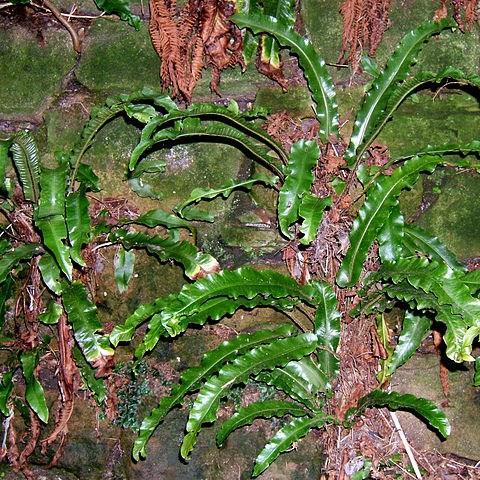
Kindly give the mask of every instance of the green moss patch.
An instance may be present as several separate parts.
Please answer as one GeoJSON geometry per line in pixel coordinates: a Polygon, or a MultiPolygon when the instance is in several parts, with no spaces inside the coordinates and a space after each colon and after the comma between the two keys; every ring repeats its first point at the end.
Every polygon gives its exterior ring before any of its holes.
{"type": "Polygon", "coordinates": [[[480,256],[480,225],[478,221],[480,214],[480,205],[478,201],[480,194],[480,175],[467,172],[458,172],[453,169],[448,169],[443,177],[441,187],[441,192],[436,202],[419,219],[419,225],[436,235],[460,258],[467,258],[480,256]]]}
{"type": "Polygon", "coordinates": [[[436,96],[429,94],[420,94],[407,100],[395,113],[392,120],[387,124],[379,137],[379,141],[387,145],[392,156],[398,156],[423,149],[428,145],[441,145],[447,143],[467,143],[477,139],[480,128],[480,107],[477,99],[467,94],[449,92],[436,96]]]}
{"type": "Polygon", "coordinates": [[[17,26],[0,32],[0,119],[23,120],[40,116],[45,108],[49,105],[54,97],[60,93],[63,79],[75,64],[75,54],[71,46],[70,37],[66,31],[50,29],[44,32],[45,43],[41,45],[36,38],[36,32],[17,26]]]}
{"type": "Polygon", "coordinates": [[[309,117],[313,117],[314,115],[312,107],[312,102],[310,97],[310,93],[306,87],[292,87],[286,92],[282,91],[281,88],[264,88],[259,90],[256,96],[255,105],[259,107],[265,107],[272,113],[286,111],[293,116],[301,118],[309,117]]]}
{"type": "Polygon", "coordinates": [[[103,19],[97,19],[89,31],[88,39],[85,43],[80,63],[76,71],[77,78],[85,86],[93,91],[105,91],[109,93],[128,92],[138,90],[145,86],[159,88],[159,59],[151,44],[149,34],[146,26],[142,24],[140,31],[136,31],[124,22],[113,22],[103,19]]]}

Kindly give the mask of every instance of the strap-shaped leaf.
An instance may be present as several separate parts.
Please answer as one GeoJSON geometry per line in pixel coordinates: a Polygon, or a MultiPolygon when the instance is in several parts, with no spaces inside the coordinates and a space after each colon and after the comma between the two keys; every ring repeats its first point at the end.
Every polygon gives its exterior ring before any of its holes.
{"type": "Polygon", "coordinates": [[[86,359],[92,364],[97,360],[103,357],[113,355],[113,351],[109,346],[108,338],[100,335],[97,332],[103,327],[97,316],[97,308],[88,297],[87,289],[79,282],[74,282],[64,287],[62,298],[65,310],[68,316],[69,321],[73,328],[75,338],[86,359]]]}
{"type": "Polygon", "coordinates": [[[241,28],[249,28],[255,33],[267,33],[275,37],[281,45],[290,49],[298,58],[308,83],[313,98],[317,106],[316,114],[320,124],[319,136],[324,142],[328,141],[329,136],[338,133],[338,114],[333,83],[324,62],[309,41],[298,34],[291,28],[286,26],[274,18],[256,14],[247,15],[238,13],[229,18],[241,28]]]}
{"type": "Polygon", "coordinates": [[[450,425],[446,416],[433,402],[410,394],[401,394],[397,392],[387,392],[379,390],[374,390],[369,394],[361,398],[356,407],[349,410],[346,414],[346,420],[350,421],[356,416],[361,415],[366,408],[377,407],[386,407],[393,410],[406,410],[413,411],[422,417],[445,438],[449,436],[450,432],[450,425]]]}
{"type": "Polygon", "coordinates": [[[327,423],[328,419],[324,414],[319,413],[314,417],[295,418],[289,423],[282,427],[267,444],[257,457],[253,471],[252,476],[256,477],[266,470],[279,455],[289,449],[292,445],[310,432],[314,428],[321,428],[327,423]]]}
{"type": "MultiPolygon", "coordinates": [[[[283,25],[290,28],[294,26],[296,16],[295,11],[295,0],[277,0],[275,1],[264,2],[263,14],[274,18],[283,25]]],[[[274,37],[265,35],[262,38],[261,59],[262,63],[269,64],[274,68],[277,69],[281,68],[280,50],[280,46],[274,37]]]]}
{"type": "Polygon", "coordinates": [[[168,213],[161,209],[155,209],[146,212],[142,214],[133,221],[131,222],[134,223],[144,225],[153,228],[158,226],[162,226],[168,229],[179,228],[184,228],[193,231],[196,229],[189,222],[175,215],[168,213]]]}
{"type": "Polygon", "coordinates": [[[83,187],[75,192],[69,194],[66,199],[66,222],[68,230],[68,236],[71,247],[70,252],[71,259],[79,265],[85,266],[85,262],[81,255],[81,247],[88,242],[90,236],[91,228],[89,210],[89,202],[83,187]]]}
{"type": "Polygon", "coordinates": [[[476,293],[480,288],[480,269],[478,269],[467,273],[466,274],[464,278],[464,282],[469,288],[472,294],[476,293]]]}
{"type": "MultiPolygon", "coordinates": [[[[257,52],[259,41],[258,37],[248,30],[242,28],[242,33],[243,59],[247,67],[255,57],[255,53],[257,52]]],[[[244,14],[248,15],[261,13],[261,6],[256,2],[237,2],[236,5],[236,11],[240,11],[244,14]]]]}
{"type": "Polygon", "coordinates": [[[379,256],[383,262],[393,262],[402,256],[402,246],[404,235],[404,231],[405,227],[404,222],[404,217],[401,212],[397,201],[392,208],[387,220],[381,228],[378,235],[379,247],[379,256]]]}
{"type": "Polygon", "coordinates": [[[38,207],[35,214],[37,219],[44,219],[53,216],[65,216],[65,204],[66,176],[67,174],[65,166],[60,166],[54,169],[42,168],[40,178],[40,195],[38,207]]]}
{"type": "Polygon", "coordinates": [[[129,104],[124,107],[125,112],[129,117],[134,119],[142,123],[146,124],[154,117],[158,115],[158,113],[155,108],[151,105],[145,104],[129,104]]]}
{"type": "Polygon", "coordinates": [[[367,93],[363,103],[357,115],[349,145],[345,157],[350,166],[358,159],[357,150],[364,143],[370,142],[370,135],[375,133],[375,128],[378,124],[391,96],[399,82],[403,81],[407,75],[411,64],[416,61],[416,56],[421,49],[424,42],[430,37],[453,25],[451,20],[444,19],[438,22],[426,22],[416,29],[406,34],[388,61],[383,73],[375,78],[370,89],[367,93]]]}
{"type": "Polygon", "coordinates": [[[193,116],[184,120],[175,122],[174,126],[166,129],[161,130],[150,139],[143,141],[141,140],[132,153],[131,159],[129,164],[130,170],[134,170],[142,154],[148,149],[154,146],[170,141],[178,141],[185,142],[193,138],[199,141],[206,141],[210,142],[217,141],[234,145],[246,151],[253,159],[262,164],[282,178],[282,172],[275,164],[275,159],[270,154],[270,149],[263,145],[253,140],[251,136],[245,133],[241,130],[224,123],[217,121],[211,121],[207,123],[202,123],[199,118],[193,118],[193,116]]]}
{"type": "Polygon", "coordinates": [[[298,361],[292,361],[283,367],[261,372],[255,377],[256,380],[272,386],[284,392],[292,398],[303,404],[312,411],[317,411],[319,407],[317,393],[324,392],[330,388],[329,380],[311,359],[304,358],[298,361]]]}
{"type": "Polygon", "coordinates": [[[293,234],[289,232],[289,227],[299,219],[299,209],[304,195],[309,194],[313,181],[313,175],[312,170],[315,166],[320,153],[318,145],[313,141],[301,140],[292,145],[287,168],[285,180],[278,196],[278,212],[279,226],[282,233],[288,238],[293,239],[293,234]]]}
{"type": "Polygon", "coordinates": [[[438,164],[442,161],[442,157],[432,156],[424,156],[413,158],[395,170],[391,176],[381,176],[367,194],[366,200],[360,209],[358,215],[353,224],[350,234],[350,246],[337,275],[337,284],[342,287],[352,287],[360,277],[363,265],[370,248],[379,231],[387,220],[391,210],[397,203],[397,198],[403,189],[412,188],[418,179],[420,172],[425,171],[432,172],[438,164]]]}
{"type": "Polygon", "coordinates": [[[38,320],[45,324],[51,325],[57,323],[60,317],[63,312],[63,307],[51,299],[45,311],[38,316],[38,320]]]}
{"type": "Polygon", "coordinates": [[[235,430],[246,425],[250,425],[255,419],[262,418],[282,417],[286,415],[290,415],[296,417],[302,417],[307,415],[307,411],[301,406],[291,402],[279,400],[265,400],[253,403],[240,409],[228,420],[222,424],[216,436],[216,442],[218,446],[223,445],[229,434],[235,430]]]}
{"type": "Polygon", "coordinates": [[[246,267],[231,271],[226,270],[197,281],[193,284],[185,285],[180,293],[158,299],[151,303],[142,305],[128,317],[124,324],[116,326],[109,337],[114,346],[123,341],[130,341],[136,328],[147,319],[154,316],[149,324],[149,330],[142,345],[136,350],[136,356],[140,357],[154,347],[165,330],[172,336],[176,336],[186,330],[189,324],[203,325],[207,320],[218,320],[226,315],[233,314],[238,308],[273,307],[282,310],[289,310],[302,301],[314,305],[320,302],[318,284],[314,282],[304,285],[299,285],[290,277],[269,270],[260,271],[246,267]]]}
{"type": "Polygon", "coordinates": [[[196,438],[204,423],[215,421],[221,398],[225,395],[229,388],[239,383],[246,381],[250,375],[258,374],[262,370],[284,365],[292,360],[297,360],[311,353],[317,347],[317,338],[315,334],[307,333],[292,337],[274,340],[270,344],[257,347],[242,355],[238,356],[230,363],[224,366],[217,375],[210,377],[201,389],[190,411],[189,417],[186,428],[187,434],[183,440],[180,453],[183,458],[187,459],[196,442],[196,438]]]}
{"type": "Polygon", "coordinates": [[[267,343],[275,339],[291,335],[295,329],[289,325],[284,325],[273,330],[263,330],[248,334],[241,334],[230,340],[224,342],[214,349],[205,354],[199,366],[190,368],[183,372],[178,383],[173,388],[169,396],[161,399],[159,404],[143,421],[133,448],[133,456],[136,460],[146,456],[146,444],[154,431],[170,410],[181,402],[187,393],[198,389],[204,379],[217,372],[227,362],[241,354],[259,345],[267,343]]]}
{"type": "Polygon", "coordinates": [[[183,210],[187,207],[203,200],[212,199],[221,196],[224,198],[228,198],[233,191],[240,189],[248,191],[257,183],[261,183],[268,186],[274,186],[278,181],[278,177],[273,176],[269,176],[264,173],[257,173],[245,180],[236,181],[232,179],[227,182],[226,184],[219,187],[210,189],[196,188],[191,192],[189,198],[175,207],[175,209],[179,215],[183,217],[183,210]]]}
{"type": "Polygon", "coordinates": [[[399,337],[397,345],[392,356],[386,362],[385,368],[387,375],[392,375],[396,369],[405,363],[415,352],[418,349],[430,330],[432,322],[431,319],[423,315],[416,315],[409,311],[407,311],[403,322],[402,331],[399,337]]]}
{"type": "Polygon", "coordinates": [[[120,293],[124,293],[127,289],[129,283],[134,271],[135,259],[135,253],[132,251],[127,251],[122,247],[120,246],[115,254],[114,259],[114,273],[116,285],[120,293]]]}
{"type": "Polygon", "coordinates": [[[13,390],[13,373],[15,373],[11,370],[3,373],[0,384],[0,412],[6,417],[10,416],[10,412],[8,406],[8,402],[11,394],[13,390]]]}
{"type": "Polygon", "coordinates": [[[406,281],[406,280],[394,285],[384,285],[383,290],[390,298],[404,301],[413,309],[423,310],[426,309],[432,309],[436,310],[438,306],[438,301],[434,294],[424,292],[426,291],[414,287],[406,281]]]}
{"type": "MultiPolygon", "coordinates": [[[[210,131],[203,126],[204,130],[200,129],[202,125],[200,119],[204,120],[215,121],[217,131],[227,139],[229,134],[235,140],[241,144],[246,141],[244,147],[248,150],[253,147],[252,155],[263,155],[263,150],[258,150],[255,146],[256,144],[247,139],[251,138],[257,140],[274,152],[281,159],[282,163],[286,163],[286,155],[281,146],[264,131],[245,119],[250,113],[237,114],[227,107],[204,103],[196,103],[184,110],[171,111],[168,115],[157,115],[143,128],[139,143],[134,149],[130,158],[129,170],[134,170],[138,162],[145,151],[157,142],[164,140],[177,138],[180,133],[191,134],[196,133],[191,126],[196,126],[200,133],[206,134],[210,131]],[[226,129],[221,133],[221,126],[230,127],[226,129]],[[176,125],[175,128],[168,127],[172,124],[176,125]],[[184,126],[190,126],[187,130],[184,126]]],[[[262,159],[271,163],[273,158],[262,159]]]]}
{"type": "Polygon", "coordinates": [[[129,232],[123,229],[118,229],[109,235],[110,242],[121,243],[126,249],[139,248],[144,248],[164,261],[169,259],[173,259],[184,267],[185,275],[191,279],[201,278],[207,274],[219,270],[219,264],[213,257],[206,253],[199,251],[196,246],[187,241],[183,241],[179,242],[171,239],[166,239],[156,235],[151,235],[139,232],[129,232]]]}
{"type": "Polygon", "coordinates": [[[44,253],[40,259],[38,266],[44,283],[51,291],[57,295],[60,295],[62,291],[62,285],[60,279],[61,272],[54,258],[48,253],[44,253]]]}
{"type": "Polygon", "coordinates": [[[431,259],[448,265],[453,270],[465,271],[467,268],[458,261],[453,253],[449,251],[447,247],[436,237],[430,234],[419,227],[414,225],[406,225],[404,229],[405,238],[404,239],[404,243],[411,254],[415,254],[415,252],[424,253],[428,255],[431,259]]]}
{"type": "Polygon", "coordinates": [[[26,386],[25,395],[26,401],[42,422],[46,423],[48,422],[49,414],[48,408],[46,404],[45,396],[43,388],[35,376],[35,370],[38,364],[38,349],[27,351],[21,353],[20,358],[24,378],[26,386]]]}
{"type": "Polygon", "coordinates": [[[85,359],[80,349],[75,346],[73,350],[74,359],[80,373],[80,375],[85,384],[88,388],[93,394],[98,404],[102,404],[107,396],[107,390],[106,386],[104,382],[101,378],[96,378],[95,371],[85,359]]]}
{"type": "MultiPolygon", "coordinates": [[[[454,67],[448,66],[438,73],[436,73],[426,71],[420,72],[411,78],[409,78],[397,85],[388,98],[387,105],[376,120],[375,126],[366,133],[367,137],[357,154],[357,158],[361,158],[364,153],[382,129],[391,116],[399,106],[409,95],[423,86],[429,84],[440,83],[446,80],[452,80],[476,87],[480,87],[480,77],[476,75],[468,75],[462,71],[454,67]]],[[[440,154],[440,152],[424,152],[432,154],[440,154]]]]}
{"type": "Polygon", "coordinates": [[[37,202],[39,195],[40,163],[37,146],[31,134],[27,131],[20,131],[14,136],[11,148],[13,161],[19,176],[22,187],[25,200],[33,202],[37,202]]]}
{"type": "Polygon", "coordinates": [[[319,363],[319,367],[326,375],[329,381],[333,381],[339,373],[339,360],[335,354],[338,348],[340,337],[340,326],[341,315],[337,308],[337,302],[334,290],[328,283],[319,283],[318,289],[320,293],[318,298],[320,300],[316,311],[315,320],[315,332],[318,337],[318,349],[316,353],[319,363]]]}
{"type": "Polygon", "coordinates": [[[42,248],[37,244],[25,244],[13,249],[9,250],[2,254],[0,258],[0,284],[4,282],[13,269],[23,260],[27,260],[38,254],[42,253],[42,248]]]}
{"type": "MultiPolygon", "coordinates": [[[[103,106],[93,108],[89,120],[85,125],[82,131],[80,139],[70,157],[70,162],[73,166],[72,180],[77,180],[77,174],[81,168],[81,159],[92,143],[95,136],[102,127],[109,121],[124,111],[125,106],[129,105],[135,102],[150,100],[156,105],[167,111],[178,109],[174,102],[167,96],[157,91],[145,87],[142,91],[138,91],[128,95],[124,94],[114,97],[109,97],[103,106]]],[[[84,181],[84,178],[78,177],[78,180],[84,181]]]]}
{"type": "Polygon", "coordinates": [[[65,274],[70,282],[72,279],[72,275],[73,267],[70,256],[70,249],[64,242],[67,238],[67,229],[64,216],[57,215],[50,217],[36,220],[35,222],[42,234],[44,244],[53,256],[64,274],[65,274]]]}
{"type": "Polygon", "coordinates": [[[112,344],[116,347],[121,342],[127,342],[131,340],[136,328],[155,314],[167,306],[172,297],[167,297],[158,299],[150,303],[140,305],[126,320],[124,324],[116,325],[112,331],[109,338],[112,344]]]}
{"type": "Polygon", "coordinates": [[[395,159],[395,162],[406,160],[415,156],[424,155],[436,155],[459,154],[466,156],[475,153],[480,153],[480,140],[475,140],[471,142],[464,144],[449,144],[437,145],[433,146],[428,144],[425,148],[419,150],[415,148],[415,152],[409,153],[395,159]]]}
{"type": "Polygon", "coordinates": [[[478,329],[480,314],[480,300],[472,296],[468,287],[463,280],[465,276],[463,272],[449,268],[446,264],[442,264],[423,258],[408,258],[399,260],[393,264],[384,264],[378,273],[381,278],[390,278],[396,283],[406,280],[416,289],[421,289],[428,293],[433,293],[437,299],[436,303],[430,307],[437,311],[437,320],[446,324],[447,328],[444,338],[447,348],[446,353],[448,357],[457,362],[472,361],[471,353],[472,347],[471,343],[474,339],[474,332],[468,328],[478,329]]]}
{"type": "MultiPolygon", "coordinates": [[[[300,300],[313,305],[317,302],[317,286],[314,282],[303,285],[299,285],[290,277],[271,270],[264,270],[260,271],[249,267],[243,267],[232,271],[226,270],[210,275],[191,284],[185,285],[179,294],[172,296],[171,300],[161,313],[163,325],[177,335],[186,329],[189,323],[201,324],[205,322],[207,318],[217,319],[226,314],[234,312],[225,300],[240,299],[255,300],[247,303],[251,309],[257,301],[260,306],[264,304],[260,298],[283,299],[292,299],[295,303],[300,300]],[[204,308],[208,312],[207,317],[204,308]],[[259,296],[259,300],[254,299],[259,296]]],[[[245,303],[241,302],[235,305],[236,309],[245,303]]]]}
{"type": "Polygon", "coordinates": [[[331,197],[319,198],[312,194],[307,192],[302,197],[298,212],[299,216],[303,219],[302,223],[299,229],[303,235],[300,239],[300,243],[304,245],[309,245],[316,237],[318,229],[323,218],[324,210],[333,203],[331,197]]]}
{"type": "Polygon", "coordinates": [[[143,357],[145,353],[152,350],[156,345],[161,337],[167,335],[176,336],[186,330],[189,324],[203,325],[207,320],[214,321],[218,320],[227,315],[233,314],[239,308],[249,309],[259,307],[275,307],[282,311],[289,310],[299,302],[288,298],[277,299],[273,298],[254,297],[253,299],[248,299],[244,297],[240,297],[233,299],[226,297],[216,297],[202,305],[198,312],[187,322],[183,322],[179,325],[174,325],[165,322],[162,314],[157,314],[152,317],[148,324],[148,331],[142,342],[135,351],[135,357],[139,358],[143,357]]]}

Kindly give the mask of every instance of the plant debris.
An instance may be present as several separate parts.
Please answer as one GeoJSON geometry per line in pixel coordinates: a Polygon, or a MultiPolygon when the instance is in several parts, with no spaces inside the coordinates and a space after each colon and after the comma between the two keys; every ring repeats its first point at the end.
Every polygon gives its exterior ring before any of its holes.
{"type": "Polygon", "coordinates": [[[244,67],[242,52],[242,40],[240,30],[227,20],[234,12],[234,3],[223,0],[189,0],[182,8],[178,10],[175,0],[150,0],[150,24],[149,29],[153,46],[162,60],[160,74],[163,87],[172,89],[172,96],[189,102],[194,88],[200,78],[204,68],[211,67],[212,71],[211,90],[219,95],[220,71],[238,64],[244,67]]]}

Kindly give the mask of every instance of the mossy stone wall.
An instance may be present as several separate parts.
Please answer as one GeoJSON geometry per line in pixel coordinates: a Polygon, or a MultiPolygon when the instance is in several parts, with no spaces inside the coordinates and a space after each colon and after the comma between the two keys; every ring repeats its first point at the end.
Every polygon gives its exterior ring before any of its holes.
{"type": "MultiPolygon", "coordinates": [[[[148,38],[147,25],[148,11],[142,12],[144,2],[134,1],[131,8],[145,20],[138,32],[119,20],[103,18],[73,24],[84,29],[83,49],[79,56],[73,51],[69,36],[53,19],[35,24],[13,11],[0,10],[0,136],[24,127],[32,129],[40,147],[43,160],[51,164],[55,150],[72,147],[93,106],[103,102],[109,95],[136,90],[144,86],[159,87],[159,61],[148,38]]],[[[189,195],[191,189],[198,186],[215,187],[232,177],[243,177],[250,172],[251,164],[241,153],[229,146],[210,144],[175,148],[150,154],[150,160],[165,165],[163,171],[146,175],[139,181],[129,183],[125,177],[126,163],[139,134],[136,125],[121,117],[104,127],[85,157],[101,178],[103,190],[97,198],[124,197],[140,211],[157,207],[170,208],[189,195]]],[[[207,478],[247,478],[253,458],[267,432],[261,424],[259,435],[255,427],[234,434],[228,448],[219,452],[213,445],[213,435],[208,430],[202,438],[199,451],[188,466],[178,464],[177,444],[182,432],[184,412],[176,413],[150,443],[150,456],[146,462],[121,464],[114,478],[157,478],[174,479],[207,478]]],[[[479,101],[469,93],[445,89],[435,94],[425,91],[404,103],[377,141],[387,144],[392,155],[401,155],[430,144],[476,140],[480,129],[479,101]]],[[[219,214],[215,224],[199,232],[199,244],[219,258],[223,265],[237,265],[263,254],[266,261],[285,244],[276,231],[271,197],[256,189],[253,195],[237,194],[227,202],[217,201],[206,206],[219,214]]],[[[401,200],[407,212],[418,217],[421,225],[429,228],[462,258],[480,256],[480,225],[478,221],[479,176],[445,170],[435,178],[436,195],[433,203],[425,204],[422,184],[401,200]]],[[[313,113],[307,89],[301,80],[286,93],[251,67],[243,75],[239,68],[226,70],[220,85],[225,101],[236,99],[243,108],[252,103],[276,111],[286,110],[298,118],[312,117],[313,113]]],[[[126,298],[117,298],[114,284],[99,285],[105,300],[99,310],[105,322],[122,320],[137,304],[178,289],[184,280],[179,269],[168,266],[157,268],[146,255],[140,258],[139,277],[133,280],[126,298]]],[[[101,449],[113,449],[112,437],[121,437],[121,448],[128,452],[133,439],[117,430],[104,432],[99,440],[83,418],[94,418],[95,413],[80,402],[75,425],[79,448],[71,447],[62,465],[74,473],[58,473],[63,478],[106,478],[101,462],[110,462],[101,449]],[[71,459],[80,452],[85,463],[91,450],[98,461],[95,470],[87,473],[82,463],[71,459]]],[[[457,66],[472,74],[480,74],[480,30],[476,25],[470,33],[446,32],[428,44],[419,56],[417,67],[436,71],[447,65],[457,66]]],[[[304,30],[329,64],[337,63],[341,41],[340,0],[301,0],[301,12],[304,30]]],[[[378,64],[383,65],[404,33],[431,17],[437,4],[430,0],[392,0],[391,25],[378,52],[378,64]]],[[[261,479],[319,479],[320,453],[314,443],[300,442],[298,451],[284,456],[261,479]]],[[[359,75],[352,82],[349,69],[329,66],[337,87],[344,136],[348,134],[368,77],[359,75]]],[[[193,334],[173,349],[165,341],[156,357],[174,364],[179,357],[183,367],[198,358],[199,339],[193,334]]],[[[277,320],[270,315],[261,318],[241,313],[227,324],[237,332],[277,320]]],[[[69,12],[75,2],[78,15],[99,15],[93,1],[54,0],[63,12],[69,12]]],[[[220,100],[209,91],[209,75],[206,71],[195,92],[195,100],[220,100]]],[[[218,339],[209,334],[201,343],[206,345],[218,339]]],[[[105,258],[105,273],[111,268],[111,259],[105,258]]]]}

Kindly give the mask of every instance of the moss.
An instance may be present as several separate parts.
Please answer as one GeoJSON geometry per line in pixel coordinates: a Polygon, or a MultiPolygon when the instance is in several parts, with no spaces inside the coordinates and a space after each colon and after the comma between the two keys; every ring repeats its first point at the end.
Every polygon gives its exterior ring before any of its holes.
{"type": "Polygon", "coordinates": [[[480,206],[476,200],[480,194],[480,179],[478,174],[461,173],[449,168],[443,177],[440,194],[437,201],[419,219],[418,224],[437,236],[460,258],[480,257],[480,226],[478,220],[480,216],[480,206]]]}
{"type": "Polygon", "coordinates": [[[272,113],[286,111],[293,116],[301,118],[309,117],[313,117],[312,103],[310,93],[306,87],[294,87],[285,92],[280,88],[263,88],[259,90],[256,96],[255,102],[255,106],[267,108],[272,113]]]}
{"type": "Polygon", "coordinates": [[[342,22],[339,10],[341,4],[341,0],[304,0],[301,4],[301,11],[302,19],[308,35],[314,46],[325,60],[330,63],[336,63],[340,51],[342,34],[342,22]]]}
{"type": "Polygon", "coordinates": [[[0,77],[1,81],[0,98],[0,118],[5,119],[23,120],[40,116],[42,112],[61,91],[63,79],[74,65],[75,61],[75,55],[70,45],[68,32],[50,29],[44,32],[45,40],[45,45],[41,46],[37,40],[34,31],[30,31],[22,27],[15,26],[0,32],[0,77]]]}
{"type": "Polygon", "coordinates": [[[449,93],[435,97],[425,93],[405,101],[394,115],[392,120],[387,124],[377,140],[389,146],[392,156],[398,156],[424,148],[428,145],[441,145],[447,143],[467,143],[477,138],[480,127],[480,107],[477,99],[465,93],[449,93]]]}
{"type": "MultiPolygon", "coordinates": [[[[152,191],[159,197],[166,208],[172,208],[178,203],[187,199],[194,188],[211,188],[220,186],[228,180],[237,178],[241,162],[244,158],[242,153],[234,147],[228,145],[212,143],[194,143],[186,145],[176,145],[170,148],[154,153],[166,163],[165,173],[147,173],[142,175],[142,184],[150,186],[152,191]]],[[[216,216],[220,216],[226,212],[231,202],[231,198],[227,200],[218,198],[207,202],[202,202],[198,208],[212,213],[216,216]]]]}
{"type": "Polygon", "coordinates": [[[92,91],[106,91],[110,93],[127,92],[138,90],[145,86],[154,87],[159,87],[159,59],[151,44],[147,28],[144,24],[138,32],[124,22],[113,22],[103,19],[97,19],[93,23],[89,33],[79,65],[76,71],[76,76],[81,83],[92,91]]]}
{"type": "MultiPolygon", "coordinates": [[[[273,85],[273,82],[262,75],[251,64],[243,74],[239,66],[232,68],[228,68],[222,72],[219,89],[222,94],[222,98],[233,98],[238,99],[246,96],[253,99],[255,91],[266,86],[273,85]]],[[[194,91],[194,101],[203,101],[218,100],[218,96],[210,91],[211,69],[203,70],[202,76],[197,85],[194,91]]]]}
{"type": "Polygon", "coordinates": [[[56,150],[70,150],[79,141],[82,130],[88,118],[86,112],[82,106],[78,104],[67,108],[61,107],[51,109],[44,114],[44,126],[46,130],[46,148],[49,155],[53,157],[56,150]]]}
{"type": "Polygon", "coordinates": [[[420,178],[419,180],[411,190],[402,192],[399,199],[400,205],[401,210],[407,221],[416,215],[421,205],[423,197],[424,192],[423,183],[423,178],[420,178]]]}
{"type": "Polygon", "coordinates": [[[245,226],[225,226],[222,230],[222,237],[225,243],[229,247],[236,247],[240,248],[249,256],[257,257],[263,255],[276,252],[284,246],[285,242],[280,236],[276,230],[272,228],[260,228],[245,226]]]}

